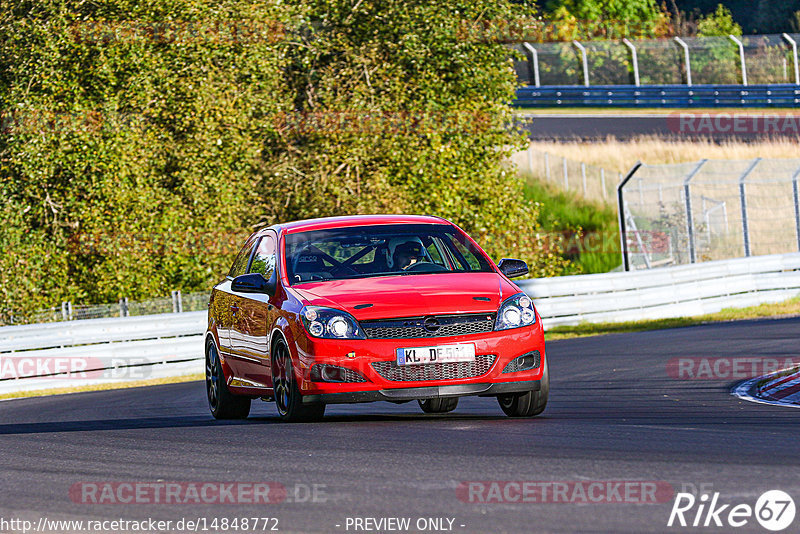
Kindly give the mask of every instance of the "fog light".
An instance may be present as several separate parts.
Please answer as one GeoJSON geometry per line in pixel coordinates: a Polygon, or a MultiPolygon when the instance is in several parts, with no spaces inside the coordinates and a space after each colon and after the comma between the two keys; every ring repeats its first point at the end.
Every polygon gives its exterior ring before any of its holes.
{"type": "Polygon", "coordinates": [[[501,373],[511,373],[536,369],[540,366],[541,356],[540,351],[532,351],[516,358],[507,364],[501,373]]]}

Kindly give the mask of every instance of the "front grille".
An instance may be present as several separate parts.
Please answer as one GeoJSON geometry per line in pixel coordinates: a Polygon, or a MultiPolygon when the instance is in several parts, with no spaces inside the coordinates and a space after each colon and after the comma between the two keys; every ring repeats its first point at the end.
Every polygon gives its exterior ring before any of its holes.
{"type": "Polygon", "coordinates": [[[486,313],[484,314],[456,315],[446,315],[365,321],[360,322],[367,337],[373,339],[401,339],[446,337],[489,332],[493,330],[495,321],[494,314],[486,313]]]}
{"type": "Polygon", "coordinates": [[[496,359],[496,355],[478,355],[473,362],[459,362],[437,363],[402,366],[398,366],[395,361],[374,362],[371,364],[375,371],[385,379],[391,381],[428,381],[474,378],[487,374],[496,359]]]}

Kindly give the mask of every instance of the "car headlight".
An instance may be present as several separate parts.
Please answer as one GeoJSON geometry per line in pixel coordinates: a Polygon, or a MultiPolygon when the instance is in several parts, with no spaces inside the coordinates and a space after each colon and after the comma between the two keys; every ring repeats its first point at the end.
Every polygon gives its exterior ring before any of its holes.
{"type": "Polygon", "coordinates": [[[522,327],[531,325],[535,323],[536,317],[532,301],[528,296],[523,293],[519,293],[505,300],[499,309],[496,321],[495,330],[503,330],[522,327]]]}
{"type": "Polygon", "coordinates": [[[331,308],[315,306],[304,306],[300,313],[303,324],[307,332],[314,337],[332,339],[366,339],[356,320],[349,314],[343,311],[331,308]]]}

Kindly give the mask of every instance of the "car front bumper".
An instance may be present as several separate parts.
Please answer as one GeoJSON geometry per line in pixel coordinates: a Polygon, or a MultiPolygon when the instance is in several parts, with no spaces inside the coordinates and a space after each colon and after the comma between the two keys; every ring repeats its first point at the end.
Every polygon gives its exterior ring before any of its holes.
{"type": "Polygon", "coordinates": [[[370,402],[379,400],[401,402],[410,400],[477,395],[486,396],[538,390],[545,361],[545,348],[542,325],[538,320],[533,326],[516,329],[461,336],[433,338],[344,340],[317,339],[305,336],[297,340],[299,386],[305,402],[342,403],[370,402]],[[389,380],[371,364],[378,363],[395,362],[397,348],[421,347],[473,342],[477,356],[494,355],[494,360],[487,371],[475,376],[438,379],[404,380],[389,380]],[[316,364],[334,365],[355,371],[366,379],[361,382],[312,382],[310,370],[316,364]],[[539,350],[540,358],[538,367],[526,371],[502,372],[514,358],[539,350]]]}
{"type": "Polygon", "coordinates": [[[377,401],[402,402],[425,399],[470,396],[494,396],[511,393],[521,393],[529,391],[536,391],[540,389],[540,380],[514,382],[465,384],[437,386],[426,386],[407,388],[398,388],[382,390],[360,391],[307,395],[303,396],[303,402],[307,404],[321,403],[330,404],[356,403],[377,401]]]}

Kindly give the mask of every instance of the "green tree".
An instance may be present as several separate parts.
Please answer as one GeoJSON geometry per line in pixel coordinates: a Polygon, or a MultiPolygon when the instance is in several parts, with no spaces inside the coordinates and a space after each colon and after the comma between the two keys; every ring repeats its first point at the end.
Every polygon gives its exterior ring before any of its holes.
{"type": "Polygon", "coordinates": [[[701,17],[698,22],[697,31],[698,35],[703,37],[722,36],[727,36],[731,35],[742,36],[742,27],[734,21],[731,11],[722,4],[718,4],[716,10],[711,14],[701,17]]]}

